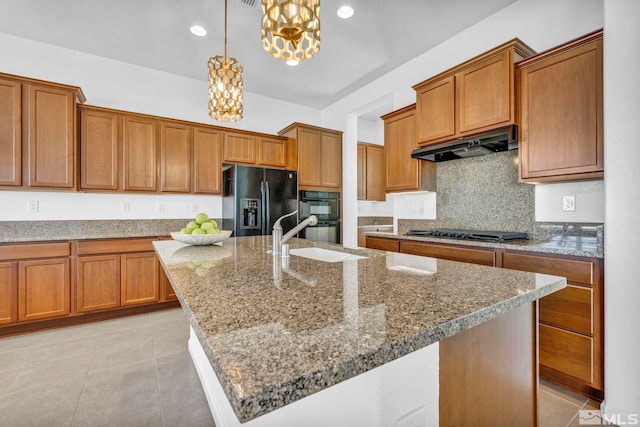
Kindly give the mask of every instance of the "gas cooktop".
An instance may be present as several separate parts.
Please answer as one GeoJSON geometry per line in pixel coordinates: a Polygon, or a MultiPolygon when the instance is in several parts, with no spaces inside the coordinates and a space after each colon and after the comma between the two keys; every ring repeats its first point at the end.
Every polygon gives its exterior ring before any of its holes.
{"type": "Polygon", "coordinates": [[[413,236],[434,237],[465,240],[470,240],[496,242],[504,242],[518,240],[524,240],[528,239],[528,234],[520,232],[487,231],[465,230],[455,230],[444,229],[440,230],[410,230],[404,235],[409,236],[413,236]]]}

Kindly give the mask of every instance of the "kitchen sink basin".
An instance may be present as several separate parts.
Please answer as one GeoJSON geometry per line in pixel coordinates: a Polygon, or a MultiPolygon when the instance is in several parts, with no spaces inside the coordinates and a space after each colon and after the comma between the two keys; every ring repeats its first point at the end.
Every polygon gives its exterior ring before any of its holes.
{"type": "Polygon", "coordinates": [[[290,254],[293,255],[326,262],[339,262],[363,259],[368,258],[368,257],[345,252],[337,251],[316,247],[305,247],[303,248],[295,248],[290,250],[290,254]]]}

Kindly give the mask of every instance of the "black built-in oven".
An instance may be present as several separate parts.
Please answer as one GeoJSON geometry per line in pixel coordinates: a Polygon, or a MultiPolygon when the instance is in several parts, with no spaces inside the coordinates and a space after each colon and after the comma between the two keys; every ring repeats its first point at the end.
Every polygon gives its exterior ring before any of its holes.
{"type": "Polygon", "coordinates": [[[300,192],[300,219],[303,220],[311,215],[315,215],[318,219],[318,225],[307,227],[301,231],[300,237],[311,240],[332,242],[333,243],[340,243],[340,192],[309,191],[304,190],[300,192]]]}

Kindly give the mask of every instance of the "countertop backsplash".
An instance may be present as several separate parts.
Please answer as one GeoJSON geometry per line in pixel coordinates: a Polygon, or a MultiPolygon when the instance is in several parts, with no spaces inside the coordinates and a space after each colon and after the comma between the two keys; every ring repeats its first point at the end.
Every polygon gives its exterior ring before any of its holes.
{"type": "Polygon", "coordinates": [[[393,216],[386,217],[370,216],[358,216],[358,227],[366,226],[389,225],[393,225],[393,216]]]}

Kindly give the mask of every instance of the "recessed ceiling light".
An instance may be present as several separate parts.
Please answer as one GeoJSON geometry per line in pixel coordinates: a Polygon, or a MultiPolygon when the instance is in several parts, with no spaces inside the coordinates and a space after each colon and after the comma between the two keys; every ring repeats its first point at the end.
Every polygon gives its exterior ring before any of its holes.
{"type": "Polygon", "coordinates": [[[292,66],[296,66],[298,65],[300,61],[294,59],[292,60],[287,60],[286,63],[287,65],[292,66]]]}
{"type": "Polygon", "coordinates": [[[205,28],[199,25],[194,25],[190,27],[190,30],[194,35],[202,37],[206,36],[207,32],[205,28]]]}
{"type": "Polygon", "coordinates": [[[347,5],[343,5],[345,6],[341,6],[337,11],[337,14],[340,18],[345,19],[351,18],[354,14],[354,10],[351,6],[347,5]]]}

